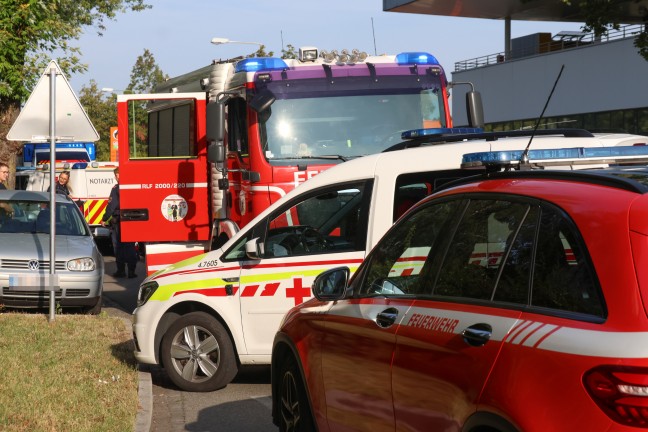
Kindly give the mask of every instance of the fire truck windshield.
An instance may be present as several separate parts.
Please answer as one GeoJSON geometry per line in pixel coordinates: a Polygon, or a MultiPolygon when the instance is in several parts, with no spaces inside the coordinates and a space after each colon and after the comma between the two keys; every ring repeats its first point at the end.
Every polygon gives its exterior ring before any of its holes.
{"type": "Polygon", "coordinates": [[[312,79],[308,85],[288,85],[284,82],[270,84],[266,87],[274,93],[276,100],[268,110],[259,113],[260,137],[266,158],[271,162],[299,158],[335,157],[348,158],[377,153],[401,141],[401,133],[405,130],[434,127],[446,127],[443,98],[438,76],[390,76],[374,81],[368,78],[336,78],[336,85],[314,86],[312,79]],[[339,83],[347,79],[346,85],[339,83]]]}

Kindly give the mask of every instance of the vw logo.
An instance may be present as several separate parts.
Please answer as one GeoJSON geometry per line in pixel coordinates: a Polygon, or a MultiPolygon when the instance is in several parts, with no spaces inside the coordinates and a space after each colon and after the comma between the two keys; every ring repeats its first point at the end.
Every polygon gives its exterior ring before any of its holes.
{"type": "Polygon", "coordinates": [[[38,270],[39,268],[39,261],[33,259],[28,262],[28,268],[31,270],[38,270]]]}

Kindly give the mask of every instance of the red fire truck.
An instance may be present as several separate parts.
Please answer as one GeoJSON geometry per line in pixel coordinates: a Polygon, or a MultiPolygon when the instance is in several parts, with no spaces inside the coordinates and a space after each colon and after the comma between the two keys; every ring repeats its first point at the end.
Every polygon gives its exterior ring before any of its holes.
{"type": "Polygon", "coordinates": [[[300,48],[298,59],[251,58],[215,62],[210,66],[167,81],[152,94],[140,95],[125,94],[118,97],[119,155],[122,233],[124,241],[135,241],[146,245],[147,272],[151,273],[167,265],[209,250],[234,233],[284,194],[323,170],[348,159],[379,152],[401,141],[401,133],[406,130],[452,127],[448,103],[447,80],[443,69],[431,53],[407,52],[396,55],[368,56],[357,51],[321,52],[315,48],[300,48]]]}

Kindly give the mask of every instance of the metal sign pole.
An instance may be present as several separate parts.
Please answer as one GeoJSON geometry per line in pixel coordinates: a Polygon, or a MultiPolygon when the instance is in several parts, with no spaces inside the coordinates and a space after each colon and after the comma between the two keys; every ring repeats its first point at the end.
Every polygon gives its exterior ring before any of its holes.
{"type": "Polygon", "coordinates": [[[49,132],[50,138],[50,255],[49,276],[48,281],[50,294],[49,311],[49,322],[53,322],[55,318],[55,269],[55,242],[56,234],[55,230],[56,202],[55,172],[56,158],[56,68],[51,68],[49,73],[50,77],[50,128],[49,132]]]}

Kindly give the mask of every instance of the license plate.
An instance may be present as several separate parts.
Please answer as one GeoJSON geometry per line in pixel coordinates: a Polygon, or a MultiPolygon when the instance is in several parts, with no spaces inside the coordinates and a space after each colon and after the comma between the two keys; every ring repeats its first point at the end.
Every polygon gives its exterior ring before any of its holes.
{"type": "Polygon", "coordinates": [[[58,274],[36,274],[32,275],[9,275],[9,290],[14,291],[32,291],[36,290],[45,291],[56,291],[59,287],[59,279],[58,274]]]}

